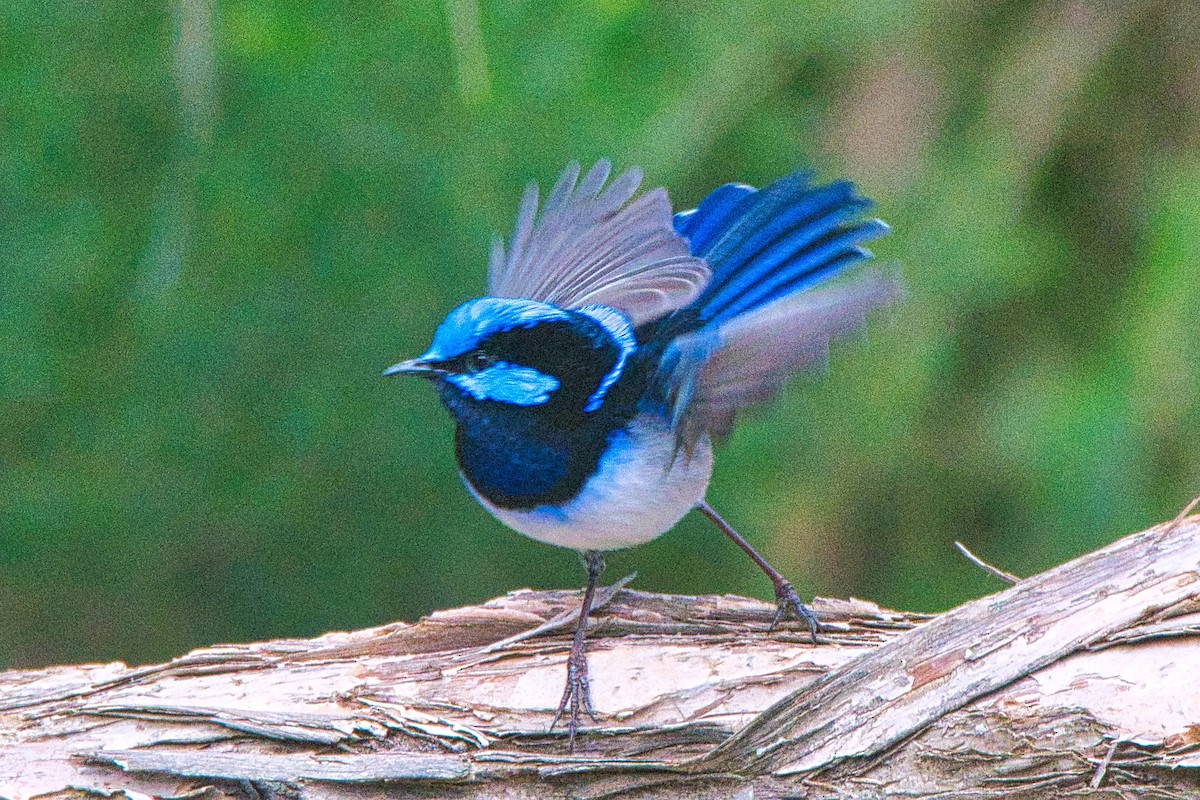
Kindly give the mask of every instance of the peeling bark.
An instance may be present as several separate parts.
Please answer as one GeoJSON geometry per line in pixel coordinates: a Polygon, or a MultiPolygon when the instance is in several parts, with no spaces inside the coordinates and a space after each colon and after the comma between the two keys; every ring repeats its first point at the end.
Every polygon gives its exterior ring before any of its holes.
{"type": "Polygon", "coordinates": [[[589,635],[593,699],[601,722],[586,730],[575,755],[547,726],[560,694],[578,593],[519,591],[477,607],[438,612],[418,622],[319,637],[205,648],[160,665],[132,669],[119,662],[0,673],[0,798],[110,794],[219,798],[576,797],[701,798],[1200,797],[1200,515],[1166,523],[936,617],[889,611],[863,601],[818,600],[814,605],[826,628],[815,646],[799,624],[766,633],[773,607],[744,597],[669,597],[615,586],[601,592],[589,635]]]}

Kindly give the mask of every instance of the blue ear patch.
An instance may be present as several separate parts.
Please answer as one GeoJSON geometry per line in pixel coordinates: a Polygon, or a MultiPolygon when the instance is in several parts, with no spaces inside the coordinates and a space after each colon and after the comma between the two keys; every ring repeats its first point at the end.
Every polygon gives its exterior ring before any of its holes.
{"type": "Polygon", "coordinates": [[[637,346],[632,327],[628,319],[615,309],[604,305],[593,304],[581,307],[577,310],[599,322],[612,337],[619,350],[618,360],[613,367],[604,377],[596,390],[588,399],[584,408],[584,412],[591,412],[600,408],[609,389],[620,377],[629,356],[635,351],[637,346]]]}
{"type": "Polygon", "coordinates": [[[549,401],[551,393],[560,387],[558,378],[544,374],[533,368],[514,365],[500,361],[477,373],[462,373],[449,376],[446,380],[479,400],[489,400],[523,406],[541,405],[549,401]]]}

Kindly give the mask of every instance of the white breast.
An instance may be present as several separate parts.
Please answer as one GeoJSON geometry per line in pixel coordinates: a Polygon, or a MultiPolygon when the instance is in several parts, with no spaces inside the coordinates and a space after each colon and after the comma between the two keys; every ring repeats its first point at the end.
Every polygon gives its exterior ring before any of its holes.
{"type": "Polygon", "coordinates": [[[712,469],[712,449],[707,439],[698,443],[690,459],[681,453],[675,454],[675,437],[663,420],[641,415],[624,431],[618,433],[600,460],[596,474],[587,480],[574,499],[563,505],[538,507],[530,511],[514,511],[497,508],[472,490],[476,499],[498,519],[515,530],[538,541],[580,550],[614,550],[651,541],[671,528],[704,497],[712,469]]]}

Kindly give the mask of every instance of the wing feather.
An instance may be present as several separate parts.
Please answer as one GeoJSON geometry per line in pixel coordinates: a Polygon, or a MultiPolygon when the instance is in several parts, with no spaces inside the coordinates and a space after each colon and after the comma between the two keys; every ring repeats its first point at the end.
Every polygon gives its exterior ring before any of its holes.
{"type": "Polygon", "coordinates": [[[635,327],[691,304],[708,283],[710,272],[704,260],[690,255],[688,242],[674,230],[670,202],[664,189],[655,189],[635,197],[643,175],[636,167],[609,179],[612,164],[602,158],[580,179],[581,167],[576,163],[569,164],[551,190],[539,216],[537,184],[529,184],[522,198],[507,253],[501,241],[493,243],[489,266],[488,292],[491,296],[528,298],[571,309],[590,304],[606,304],[624,313],[635,327]]]}
{"type": "Polygon", "coordinates": [[[673,341],[662,361],[670,387],[667,397],[682,449],[688,451],[705,433],[719,438],[728,434],[739,409],[774,397],[788,377],[802,369],[826,362],[831,338],[863,327],[869,312],[898,300],[902,290],[900,278],[884,269],[865,270],[853,280],[824,288],[791,294],[714,327],[702,328],[673,341]]]}

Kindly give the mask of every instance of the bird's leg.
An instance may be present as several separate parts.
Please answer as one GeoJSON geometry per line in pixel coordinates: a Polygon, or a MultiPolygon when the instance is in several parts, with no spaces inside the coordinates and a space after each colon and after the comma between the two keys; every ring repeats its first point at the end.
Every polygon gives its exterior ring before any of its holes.
{"type": "Polygon", "coordinates": [[[556,726],[564,713],[569,711],[567,730],[570,750],[574,751],[575,738],[581,710],[596,722],[596,717],[591,704],[587,662],[584,646],[586,629],[597,582],[605,567],[604,560],[598,551],[583,551],[582,555],[587,571],[587,581],[575,634],[567,661],[567,680],[561,700],[550,726],[551,731],[556,726]]]}
{"type": "Polygon", "coordinates": [[[807,626],[814,643],[818,641],[819,622],[814,612],[807,606],[801,602],[791,583],[773,567],[703,499],[695,506],[755,562],[773,583],[777,605],[777,609],[769,630],[774,629],[788,611],[794,612],[807,626]]]}

